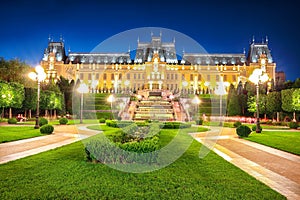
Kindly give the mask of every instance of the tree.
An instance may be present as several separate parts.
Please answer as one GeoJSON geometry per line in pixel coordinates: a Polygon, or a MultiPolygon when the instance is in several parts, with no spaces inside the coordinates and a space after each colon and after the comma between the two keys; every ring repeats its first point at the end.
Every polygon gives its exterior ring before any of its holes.
{"type": "Polygon", "coordinates": [[[296,111],[300,111],[300,88],[298,88],[294,90],[292,98],[292,105],[294,110],[293,119],[295,121],[296,121],[296,117],[295,113],[296,111]]]}
{"type": "Polygon", "coordinates": [[[291,89],[286,89],[281,91],[282,107],[283,110],[287,112],[293,112],[295,111],[293,107],[293,93],[295,89],[293,88],[291,89]]]}
{"type": "Polygon", "coordinates": [[[28,115],[29,118],[31,118],[31,112],[32,110],[36,110],[37,100],[37,90],[34,88],[25,88],[25,97],[23,103],[23,108],[25,111],[25,117],[27,117],[27,111],[29,112],[28,115]]]}
{"type": "MultiPolygon", "coordinates": [[[[258,97],[254,96],[249,96],[248,99],[247,103],[248,107],[248,111],[252,113],[256,113],[257,109],[256,108],[256,98],[258,97]]],[[[261,114],[265,114],[267,113],[266,104],[266,95],[262,94],[259,97],[259,113],[261,114]]]]}
{"type": "Polygon", "coordinates": [[[8,61],[4,60],[4,58],[0,58],[0,79],[5,81],[8,82],[15,82],[20,83],[27,87],[31,87],[35,84],[27,77],[27,75],[32,69],[30,66],[21,61],[17,59],[10,60],[8,61]]]}
{"type": "Polygon", "coordinates": [[[2,117],[4,114],[4,108],[9,108],[9,118],[12,118],[12,108],[20,108],[22,107],[22,103],[24,99],[24,89],[23,85],[14,82],[8,83],[4,81],[0,82],[0,92],[1,94],[0,105],[2,108],[2,117]]]}
{"type": "Polygon", "coordinates": [[[273,119],[274,117],[273,113],[277,112],[277,121],[279,121],[279,113],[282,109],[281,108],[281,93],[279,92],[273,91],[275,92],[272,92],[268,93],[266,101],[266,108],[268,113],[272,114],[273,119]]]}
{"type": "Polygon", "coordinates": [[[282,103],[282,109],[287,112],[293,112],[292,102],[292,98],[294,90],[295,89],[286,89],[281,91],[282,103]]]}
{"type": "Polygon", "coordinates": [[[227,113],[230,117],[231,116],[241,115],[241,107],[239,105],[239,100],[234,88],[232,88],[229,90],[228,97],[229,101],[228,99],[227,113]]]}

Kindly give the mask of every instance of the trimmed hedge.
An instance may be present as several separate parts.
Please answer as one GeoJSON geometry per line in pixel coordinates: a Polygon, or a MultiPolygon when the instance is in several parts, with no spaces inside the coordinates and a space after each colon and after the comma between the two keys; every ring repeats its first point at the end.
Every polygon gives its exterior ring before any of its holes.
{"type": "Polygon", "coordinates": [[[48,124],[48,120],[45,118],[39,118],[39,126],[42,127],[44,125],[48,124]]]}
{"type": "MultiPolygon", "coordinates": [[[[252,131],[256,131],[256,125],[253,125],[252,127],[252,131]]],[[[262,126],[260,126],[260,133],[262,130],[262,126]]]]}
{"type": "Polygon", "coordinates": [[[236,128],[240,126],[241,125],[243,124],[239,121],[235,121],[237,122],[234,122],[233,126],[236,128]]]}
{"type": "Polygon", "coordinates": [[[288,124],[290,128],[295,129],[299,128],[298,127],[298,123],[296,122],[289,122],[289,124],[288,124]]]}
{"type": "Polygon", "coordinates": [[[7,120],[8,124],[17,124],[17,119],[13,118],[11,118],[7,120]]]}
{"type": "Polygon", "coordinates": [[[202,125],[203,123],[203,119],[197,119],[196,121],[195,119],[196,125],[202,125]]]}
{"type": "Polygon", "coordinates": [[[105,123],[106,121],[106,119],[104,118],[100,118],[99,123],[105,123]]]}
{"type": "Polygon", "coordinates": [[[47,125],[43,125],[40,129],[40,132],[43,134],[52,134],[53,130],[54,132],[54,127],[52,125],[48,124],[45,124],[47,125]]]}
{"type": "Polygon", "coordinates": [[[240,125],[240,126],[236,128],[236,132],[239,137],[248,137],[251,132],[251,130],[248,126],[244,125],[240,125]]]}
{"type": "Polygon", "coordinates": [[[67,124],[68,123],[68,119],[66,118],[60,118],[59,121],[60,124],[63,125],[67,124]]]}

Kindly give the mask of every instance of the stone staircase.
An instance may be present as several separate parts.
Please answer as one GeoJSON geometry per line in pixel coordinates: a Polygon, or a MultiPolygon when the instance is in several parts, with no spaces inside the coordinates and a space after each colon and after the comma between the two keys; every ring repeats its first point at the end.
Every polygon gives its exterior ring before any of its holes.
{"type": "Polygon", "coordinates": [[[141,97],[136,103],[134,112],[132,120],[137,121],[152,120],[167,121],[175,121],[176,119],[176,112],[174,109],[172,100],[165,95],[160,91],[154,92],[152,91],[147,93],[147,95],[141,95],[141,97]]]}

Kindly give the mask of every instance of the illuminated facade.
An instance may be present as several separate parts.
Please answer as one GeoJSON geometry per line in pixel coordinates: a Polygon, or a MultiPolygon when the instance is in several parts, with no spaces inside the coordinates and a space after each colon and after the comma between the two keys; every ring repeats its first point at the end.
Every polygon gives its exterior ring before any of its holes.
{"type": "Polygon", "coordinates": [[[142,42],[138,41],[135,58],[130,58],[130,52],[124,53],[79,53],[69,52],[67,56],[66,54],[63,42],[49,42],[48,46],[45,51],[41,64],[47,72],[48,79],[55,78],[62,76],[70,80],[79,80],[88,84],[91,92],[125,92],[146,89],[152,90],[157,89],[166,89],[174,92],[185,91],[200,94],[206,92],[212,93],[217,86],[218,82],[224,82],[227,87],[231,84],[237,86],[239,82],[245,83],[255,68],[264,68],[270,79],[275,84],[275,70],[276,66],[271,55],[268,45],[268,40],[261,43],[251,42],[247,56],[245,51],[240,54],[230,54],[224,53],[214,54],[192,53],[184,53],[181,60],[178,59],[175,49],[175,40],[169,43],[163,42],[161,37],[156,37],[152,36],[151,42],[142,42]]]}

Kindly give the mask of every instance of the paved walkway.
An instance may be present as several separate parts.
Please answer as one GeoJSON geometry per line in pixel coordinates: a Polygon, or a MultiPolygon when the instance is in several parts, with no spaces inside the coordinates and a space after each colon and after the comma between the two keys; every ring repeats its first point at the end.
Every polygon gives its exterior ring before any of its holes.
{"type": "Polygon", "coordinates": [[[56,125],[55,128],[54,133],[50,135],[43,136],[11,142],[0,144],[0,164],[32,155],[45,151],[69,144],[83,139],[99,133],[99,131],[94,131],[86,128],[87,125],[76,125],[78,126],[70,125],[56,125]]]}
{"type": "Polygon", "coordinates": [[[221,134],[212,127],[212,131],[208,133],[196,133],[192,134],[195,138],[197,140],[209,148],[229,162],[233,164],[267,185],[288,198],[288,199],[299,200],[300,198],[300,156],[295,155],[262,145],[242,139],[239,139],[236,134],[235,129],[231,128],[222,128],[221,134]]]}

